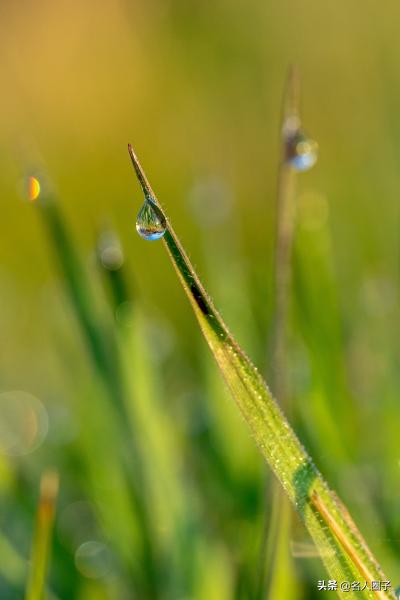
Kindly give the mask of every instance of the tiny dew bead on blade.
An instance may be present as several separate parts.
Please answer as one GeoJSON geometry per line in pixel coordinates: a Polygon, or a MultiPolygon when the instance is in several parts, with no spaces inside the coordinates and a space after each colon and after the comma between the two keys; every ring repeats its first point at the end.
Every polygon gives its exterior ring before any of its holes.
{"type": "Polygon", "coordinates": [[[306,171],[312,168],[316,162],[318,157],[318,145],[316,141],[312,139],[299,127],[293,131],[287,133],[286,142],[286,149],[285,158],[288,164],[290,164],[296,171],[306,171]]]}

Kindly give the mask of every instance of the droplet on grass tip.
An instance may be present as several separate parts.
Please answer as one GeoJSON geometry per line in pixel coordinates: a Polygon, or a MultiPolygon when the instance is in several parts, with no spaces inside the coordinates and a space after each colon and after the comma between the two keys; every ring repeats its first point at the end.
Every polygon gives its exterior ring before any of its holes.
{"type": "Polygon", "coordinates": [[[298,129],[291,134],[289,134],[286,140],[286,160],[296,171],[306,171],[313,167],[317,161],[318,155],[318,146],[317,142],[308,137],[308,136],[302,129],[298,129]]]}
{"type": "Polygon", "coordinates": [[[166,228],[166,219],[162,212],[151,197],[147,197],[137,216],[136,227],[137,231],[142,238],[146,240],[158,240],[165,234],[166,228]]]}

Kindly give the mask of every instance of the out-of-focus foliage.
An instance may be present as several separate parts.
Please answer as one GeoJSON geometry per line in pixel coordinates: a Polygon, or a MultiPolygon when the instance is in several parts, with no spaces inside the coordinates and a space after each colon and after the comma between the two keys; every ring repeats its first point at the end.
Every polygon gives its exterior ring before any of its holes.
{"type": "MultiPolygon", "coordinates": [[[[299,184],[288,361],[295,428],[323,471],[345,501],[395,587],[400,554],[398,497],[399,477],[398,263],[399,251],[397,155],[400,151],[397,109],[400,98],[399,4],[391,0],[383,6],[373,2],[227,2],[47,2],[2,2],[0,9],[0,71],[2,78],[0,181],[2,212],[0,243],[0,596],[6,600],[20,599],[26,576],[40,475],[47,466],[58,468],[61,486],[50,572],[51,593],[57,597],[90,600],[144,598],[253,598],[263,521],[265,477],[263,465],[214,368],[160,245],[143,241],[135,233],[135,214],[141,203],[126,152],[126,142],[133,141],[172,220],[234,334],[260,368],[270,369],[268,348],[272,319],[272,266],[280,98],[287,65],[296,61],[302,73],[303,123],[320,144],[320,163],[299,184]],[[35,169],[49,173],[76,254],[86,270],[78,285],[90,286],[90,311],[110,372],[101,369],[59,266],[57,240],[50,242],[40,206],[25,202],[25,177],[35,169]],[[118,231],[125,255],[122,280],[99,265],[94,248],[104,227],[118,231]],[[117,370],[124,389],[116,390],[110,363],[117,370]]],[[[317,580],[326,577],[303,529],[297,524],[292,538],[299,598],[313,598],[317,580]]]]}

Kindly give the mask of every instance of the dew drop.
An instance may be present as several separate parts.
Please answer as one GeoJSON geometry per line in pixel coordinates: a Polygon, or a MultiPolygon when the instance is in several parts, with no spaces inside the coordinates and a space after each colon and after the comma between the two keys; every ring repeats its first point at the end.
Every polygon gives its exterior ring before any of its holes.
{"type": "Polygon", "coordinates": [[[137,216],[136,225],[137,231],[142,238],[146,240],[158,240],[165,234],[166,228],[166,220],[164,215],[152,198],[148,197],[145,201],[137,216]]]}
{"type": "Polygon", "coordinates": [[[312,168],[316,162],[318,157],[318,146],[317,142],[308,137],[308,136],[302,129],[298,129],[287,138],[286,149],[286,158],[289,164],[297,171],[306,171],[312,168]]]}

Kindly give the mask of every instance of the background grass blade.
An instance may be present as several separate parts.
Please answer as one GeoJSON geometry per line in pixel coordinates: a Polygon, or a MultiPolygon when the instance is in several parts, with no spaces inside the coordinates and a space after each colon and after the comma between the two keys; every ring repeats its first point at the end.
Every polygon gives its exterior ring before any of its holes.
{"type": "MultiPolygon", "coordinates": [[[[110,431],[106,422],[103,426],[103,431],[108,431],[111,440],[113,426],[120,431],[119,440],[116,436],[112,451],[106,450],[108,459],[104,458],[103,465],[111,463],[112,459],[118,461],[118,467],[109,465],[114,472],[120,470],[124,481],[131,508],[135,514],[140,531],[139,539],[141,559],[139,568],[132,568],[135,584],[139,581],[145,597],[157,598],[157,560],[152,533],[150,509],[148,505],[146,478],[143,468],[143,449],[139,448],[132,412],[127,409],[131,399],[131,392],[124,377],[123,364],[114,329],[103,315],[99,308],[95,292],[69,230],[57,200],[44,176],[42,183],[42,191],[37,200],[37,206],[46,228],[54,254],[58,262],[63,277],[66,290],[90,358],[96,376],[91,383],[91,392],[96,395],[96,401],[99,405],[103,396],[109,402],[111,409],[110,431]],[[129,443],[129,454],[124,448],[129,443]]],[[[88,445],[85,454],[89,461],[88,469],[97,475],[97,464],[98,458],[104,450],[103,443],[99,444],[97,432],[93,431],[87,440],[88,445]],[[99,450],[93,456],[93,449],[97,445],[99,450]]],[[[119,280],[119,295],[127,293],[119,280]]],[[[100,419],[105,408],[94,412],[100,419]]],[[[92,406],[80,410],[87,410],[90,414],[92,406]]],[[[93,423],[92,415],[88,420],[93,423]]],[[[110,506],[108,512],[113,512],[110,506]]]]}
{"type": "Polygon", "coordinates": [[[50,554],[53,524],[55,511],[55,507],[58,494],[58,474],[54,471],[47,471],[42,475],[40,486],[40,496],[37,510],[36,523],[33,542],[31,558],[30,575],[28,581],[25,600],[43,600],[45,596],[46,578],[50,554]]]}
{"type": "MultiPolygon", "coordinates": [[[[287,324],[292,285],[292,252],[295,224],[296,207],[295,203],[296,187],[296,171],[287,159],[287,147],[293,127],[288,127],[287,123],[294,122],[295,127],[300,128],[299,104],[300,88],[299,72],[295,67],[291,67],[288,73],[283,98],[280,149],[281,156],[278,170],[274,279],[274,306],[275,312],[272,349],[272,389],[289,415],[293,416],[287,378],[288,371],[287,324]]],[[[260,555],[259,597],[264,598],[267,592],[269,598],[273,599],[277,589],[282,597],[293,597],[296,593],[293,558],[289,554],[289,543],[291,532],[292,510],[281,489],[275,489],[276,483],[265,492],[271,496],[272,511],[267,498],[265,504],[265,530],[260,555]]]]}
{"type": "MultiPolygon", "coordinates": [[[[305,523],[321,555],[330,578],[340,581],[363,581],[363,573],[367,572],[376,580],[385,580],[381,569],[344,514],[343,510],[290,426],[257,369],[232,337],[201,283],[168,220],[165,215],[166,229],[163,239],[178,276],[189,299],[200,326],[232,394],[249,426],[256,443],[305,523]],[[346,546],[340,543],[311,500],[312,494],[317,494],[346,540],[346,546]],[[357,555],[357,564],[351,559],[357,555]]],[[[130,145],[129,147],[131,159],[146,198],[151,198],[161,208],[130,145]]],[[[370,591],[354,591],[338,594],[347,598],[376,598],[375,593],[370,591]]],[[[393,593],[387,592],[386,597],[394,599],[393,593]]]]}

